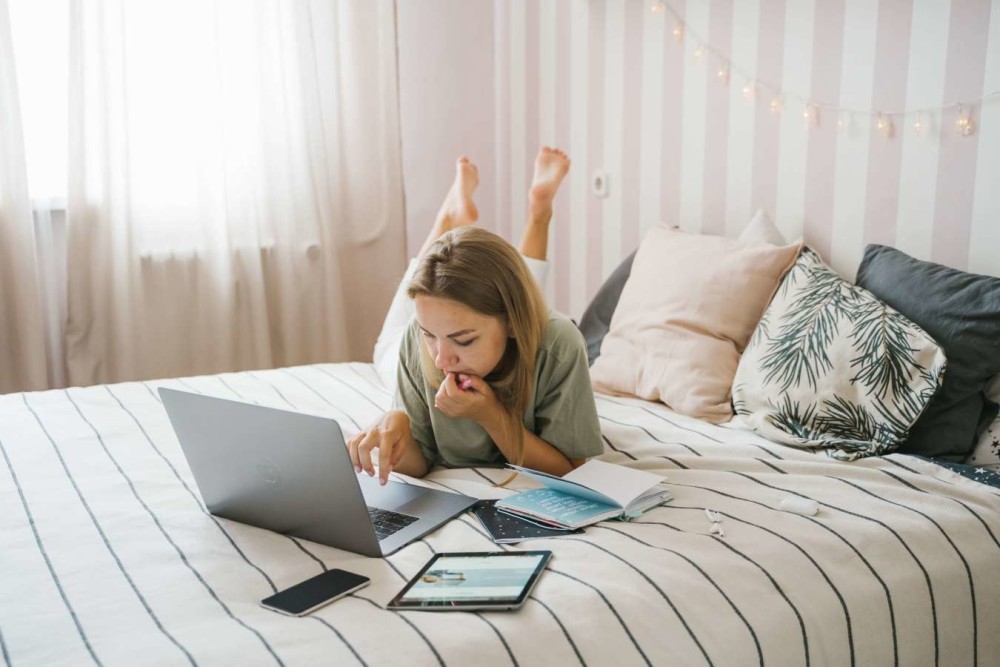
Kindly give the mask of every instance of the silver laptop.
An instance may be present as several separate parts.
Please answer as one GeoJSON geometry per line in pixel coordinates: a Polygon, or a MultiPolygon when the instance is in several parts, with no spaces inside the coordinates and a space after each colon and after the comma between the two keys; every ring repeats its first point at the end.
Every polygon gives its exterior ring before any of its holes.
{"type": "Polygon", "coordinates": [[[214,515],[369,556],[385,556],[416,540],[469,508],[477,500],[468,496],[389,481],[385,487],[365,473],[355,473],[339,423],[332,419],[165,388],[158,391],[207,508],[214,515]]]}

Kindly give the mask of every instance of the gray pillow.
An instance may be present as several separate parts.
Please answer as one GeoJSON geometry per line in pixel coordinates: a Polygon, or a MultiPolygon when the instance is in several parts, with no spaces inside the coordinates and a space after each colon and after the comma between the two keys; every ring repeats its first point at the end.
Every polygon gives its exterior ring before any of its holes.
{"type": "Polygon", "coordinates": [[[588,361],[591,366],[599,356],[601,344],[609,329],[612,316],[617,305],[623,288],[630,275],[636,251],[633,251],[612,273],[600,288],[585,311],[578,326],[584,337],[587,347],[588,361]]]}
{"type": "Polygon", "coordinates": [[[1000,371],[1000,279],[964,272],[937,264],[918,260],[896,249],[879,245],[868,245],[858,271],[857,284],[874,294],[922,328],[940,344],[948,360],[942,386],[913,427],[906,442],[901,445],[900,451],[957,462],[963,461],[974,447],[978,436],[996,414],[996,405],[985,399],[984,390],[989,380],[1000,371]]]}

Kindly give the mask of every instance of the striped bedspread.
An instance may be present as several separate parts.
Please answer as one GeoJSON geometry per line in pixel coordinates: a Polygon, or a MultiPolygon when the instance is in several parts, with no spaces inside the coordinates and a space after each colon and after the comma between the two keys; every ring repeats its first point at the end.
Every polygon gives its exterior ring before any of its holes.
{"type": "MultiPolygon", "coordinates": [[[[386,559],[370,559],[208,515],[154,388],[161,385],[332,416],[350,433],[370,422],[391,403],[368,364],[338,364],[0,396],[0,650],[7,665],[257,664],[640,665],[1000,665],[1000,493],[925,461],[899,455],[847,464],[777,445],[743,431],[706,425],[645,401],[598,396],[608,460],[666,475],[675,499],[631,522],[604,522],[576,535],[505,547],[551,549],[555,556],[526,605],[516,613],[388,612],[383,606],[434,552],[498,550],[468,513],[386,559]],[[333,566],[369,575],[372,585],[305,618],[290,618],[262,609],[258,600],[333,566]],[[813,517],[779,510],[786,497],[814,498],[822,509],[813,517]],[[712,534],[705,508],[719,512],[724,536],[712,534]]],[[[417,483],[487,498],[511,493],[491,485],[505,473],[485,468],[438,470],[417,483]]]]}

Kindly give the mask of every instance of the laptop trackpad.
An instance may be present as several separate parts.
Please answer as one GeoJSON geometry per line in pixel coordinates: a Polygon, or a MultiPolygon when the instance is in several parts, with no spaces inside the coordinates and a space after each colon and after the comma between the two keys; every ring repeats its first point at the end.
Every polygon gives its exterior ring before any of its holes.
{"type": "Polygon", "coordinates": [[[357,478],[360,485],[367,504],[378,508],[397,511],[404,505],[420,497],[426,497],[434,494],[428,494],[426,488],[395,482],[391,482],[384,486],[380,485],[377,478],[368,478],[366,474],[357,478]]]}

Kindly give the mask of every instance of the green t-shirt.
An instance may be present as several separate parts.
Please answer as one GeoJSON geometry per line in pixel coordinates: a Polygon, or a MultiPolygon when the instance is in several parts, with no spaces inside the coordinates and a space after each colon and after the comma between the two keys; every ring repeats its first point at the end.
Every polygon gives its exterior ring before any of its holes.
{"type": "MultiPolygon", "coordinates": [[[[552,312],[539,348],[532,399],[523,420],[526,428],[570,458],[583,458],[601,454],[604,450],[589,373],[585,343],[576,326],[565,316],[552,312]]],[[[430,464],[450,467],[491,465],[502,466],[507,461],[483,428],[474,420],[448,417],[434,407],[435,389],[426,382],[420,360],[421,334],[415,319],[407,330],[401,347],[398,374],[397,404],[409,415],[412,434],[430,464]]]]}

